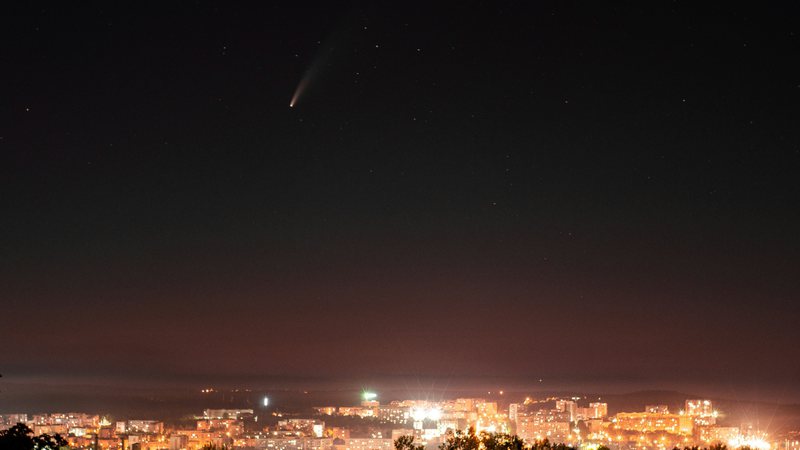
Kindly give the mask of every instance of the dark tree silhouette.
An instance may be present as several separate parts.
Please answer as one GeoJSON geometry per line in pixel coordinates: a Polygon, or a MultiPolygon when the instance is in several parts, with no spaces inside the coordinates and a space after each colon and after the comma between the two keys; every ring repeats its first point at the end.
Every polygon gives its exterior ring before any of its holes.
{"type": "Polygon", "coordinates": [[[202,447],[201,446],[201,450],[229,450],[228,446],[223,444],[224,445],[211,444],[207,444],[202,447]]]}
{"type": "Polygon", "coordinates": [[[511,435],[503,433],[490,433],[482,432],[480,438],[481,438],[481,442],[486,450],[524,450],[525,446],[524,441],[516,435],[511,435]]]}
{"type": "Polygon", "coordinates": [[[440,450],[479,450],[480,442],[480,438],[476,435],[474,427],[470,427],[466,433],[460,430],[459,430],[454,433],[450,433],[446,440],[439,447],[440,450]]]}
{"type": "MultiPolygon", "coordinates": [[[[446,440],[439,446],[439,450],[576,450],[576,448],[563,443],[553,443],[546,439],[532,442],[528,446],[519,436],[502,433],[492,433],[482,432],[477,436],[474,428],[470,427],[468,431],[462,431],[448,432],[446,440]]],[[[415,445],[413,436],[403,436],[394,441],[395,450],[425,450],[423,445],[415,445]]],[[[729,450],[725,444],[717,444],[709,447],[688,446],[683,448],[676,447],[671,450],[729,450]]],[[[597,450],[610,450],[608,446],[600,445],[597,450]]],[[[743,447],[735,450],[753,450],[748,447],[743,447]]]]}
{"type": "Polygon", "coordinates": [[[530,449],[533,450],[575,450],[575,448],[567,445],[563,443],[559,443],[555,444],[550,442],[546,437],[544,440],[538,441],[532,443],[530,449]]]}
{"type": "Polygon", "coordinates": [[[0,449],[5,450],[55,450],[67,445],[66,440],[58,434],[51,436],[47,434],[43,434],[38,436],[33,436],[33,431],[25,424],[19,423],[8,429],[0,432],[0,449]]]}
{"type": "Polygon", "coordinates": [[[418,445],[414,444],[414,437],[406,435],[407,436],[401,436],[394,441],[394,446],[396,450],[424,450],[424,445],[418,445]]]}
{"type": "MultiPolygon", "coordinates": [[[[674,447],[673,450],[728,450],[727,445],[718,443],[708,447],[690,446],[686,446],[682,449],[679,447],[674,447]]],[[[736,450],[752,450],[748,447],[741,447],[736,450]]]]}

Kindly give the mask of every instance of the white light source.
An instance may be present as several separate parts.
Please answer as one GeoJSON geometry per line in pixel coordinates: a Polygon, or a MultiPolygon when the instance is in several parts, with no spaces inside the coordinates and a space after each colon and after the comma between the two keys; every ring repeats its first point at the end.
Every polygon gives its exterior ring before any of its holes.
{"type": "Polygon", "coordinates": [[[266,396],[264,396],[262,402],[263,406],[265,407],[269,406],[269,398],[266,396]]]}
{"type": "Polygon", "coordinates": [[[427,412],[426,417],[430,420],[437,421],[441,419],[442,413],[441,409],[437,408],[430,408],[427,412]]]}
{"type": "Polygon", "coordinates": [[[742,436],[733,438],[728,441],[728,445],[733,448],[748,447],[752,449],[763,450],[769,450],[771,446],[765,439],[754,437],[743,437],[742,436]]]}
{"type": "Polygon", "coordinates": [[[426,411],[422,408],[412,408],[411,412],[411,416],[414,421],[421,421],[425,419],[427,414],[426,415],[426,411]]]}

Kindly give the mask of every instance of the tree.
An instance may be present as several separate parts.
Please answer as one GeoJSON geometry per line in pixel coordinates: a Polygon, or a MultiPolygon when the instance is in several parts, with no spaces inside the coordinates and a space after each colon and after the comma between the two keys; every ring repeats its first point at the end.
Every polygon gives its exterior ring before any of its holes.
{"type": "Polygon", "coordinates": [[[223,444],[222,445],[212,444],[207,444],[202,447],[201,446],[201,450],[229,450],[228,446],[223,444]]]}
{"type": "Polygon", "coordinates": [[[551,444],[547,438],[544,439],[539,441],[532,442],[531,446],[531,450],[551,450],[553,446],[551,444]]]}
{"type": "Polygon", "coordinates": [[[480,444],[480,440],[478,436],[476,436],[474,427],[470,427],[466,433],[460,430],[449,434],[447,438],[439,447],[440,450],[479,450],[480,444]]]}
{"type": "Polygon", "coordinates": [[[41,434],[43,435],[33,437],[34,449],[39,450],[54,450],[68,445],[68,441],[58,434],[51,436],[47,434],[41,434]]]}
{"type": "Polygon", "coordinates": [[[563,443],[559,443],[555,444],[551,442],[546,438],[540,441],[533,442],[528,450],[575,450],[575,448],[567,445],[563,443]]]}
{"type": "Polygon", "coordinates": [[[415,445],[414,442],[415,437],[406,435],[398,437],[394,442],[394,446],[396,450],[424,450],[424,445],[415,445]]]}
{"type": "Polygon", "coordinates": [[[8,429],[0,432],[0,449],[7,450],[55,450],[67,445],[67,441],[58,434],[51,436],[47,434],[43,434],[38,436],[33,436],[33,431],[26,425],[21,422],[8,429]]]}
{"type": "Polygon", "coordinates": [[[487,450],[525,450],[525,445],[523,440],[516,435],[511,435],[504,433],[490,433],[482,432],[480,438],[484,448],[487,450]]]}
{"type": "Polygon", "coordinates": [[[228,446],[224,444],[220,445],[214,444],[207,444],[201,447],[200,446],[200,450],[228,450],[228,446]]]}
{"type": "Polygon", "coordinates": [[[0,432],[0,448],[11,450],[29,450],[33,448],[32,434],[32,430],[22,423],[18,423],[10,428],[0,432]]]}

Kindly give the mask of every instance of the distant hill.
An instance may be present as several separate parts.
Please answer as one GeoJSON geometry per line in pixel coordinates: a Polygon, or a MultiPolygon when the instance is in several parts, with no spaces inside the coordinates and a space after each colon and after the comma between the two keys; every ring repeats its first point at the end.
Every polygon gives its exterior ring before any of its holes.
{"type": "Polygon", "coordinates": [[[603,394],[597,395],[609,404],[609,413],[614,414],[621,412],[643,411],[646,405],[657,404],[663,404],[669,406],[670,411],[676,412],[684,408],[685,399],[700,398],[705,398],[699,395],[665,390],[649,390],[620,394],[603,394]]]}

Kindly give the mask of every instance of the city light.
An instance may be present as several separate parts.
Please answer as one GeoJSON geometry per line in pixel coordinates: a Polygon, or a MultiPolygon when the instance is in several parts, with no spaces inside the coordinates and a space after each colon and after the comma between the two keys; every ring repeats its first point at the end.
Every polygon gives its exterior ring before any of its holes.
{"type": "MultiPolygon", "coordinates": [[[[707,450],[718,444],[726,444],[730,450],[800,450],[800,446],[793,444],[787,447],[785,443],[796,441],[792,435],[773,437],[752,426],[741,427],[726,423],[718,424],[708,418],[715,413],[712,400],[686,400],[688,406],[700,404],[701,408],[686,408],[683,415],[669,412],[665,405],[656,403],[646,405],[643,411],[608,414],[609,404],[570,397],[548,397],[547,401],[522,403],[524,396],[504,409],[502,404],[483,398],[461,398],[435,401],[415,399],[387,400],[387,404],[378,404],[376,393],[363,391],[361,404],[315,406],[313,415],[306,416],[270,408],[271,424],[248,431],[247,421],[260,422],[254,409],[205,409],[202,415],[195,416],[196,423],[177,427],[155,419],[111,420],[103,416],[78,413],[60,413],[29,416],[23,413],[0,414],[0,430],[21,422],[40,432],[58,432],[67,437],[73,448],[91,448],[98,433],[100,449],[114,450],[121,437],[142,442],[169,442],[171,448],[195,450],[221,439],[233,444],[231,449],[279,450],[335,450],[325,439],[343,439],[350,450],[393,450],[396,436],[413,432],[423,445],[440,444],[455,431],[471,428],[477,433],[512,433],[527,443],[544,439],[569,446],[564,450],[598,450],[602,444],[613,450],[664,450],[691,447],[707,450]],[[382,430],[371,430],[367,436],[351,437],[350,432],[359,428],[359,419],[376,420],[392,432],[391,436],[382,430]],[[355,427],[335,425],[333,416],[348,417],[355,427]]],[[[270,402],[268,395],[261,395],[262,417],[270,402]]],[[[168,445],[159,445],[157,449],[166,450],[168,445]]]]}
{"type": "Polygon", "coordinates": [[[410,412],[410,415],[413,420],[418,422],[423,420],[425,419],[427,414],[425,409],[421,408],[412,408],[410,412]]]}
{"type": "Polygon", "coordinates": [[[410,417],[415,421],[421,421],[426,420],[439,421],[442,417],[442,412],[441,408],[436,407],[428,408],[424,408],[421,407],[417,408],[412,408],[410,412],[410,417]]]}
{"type": "Polygon", "coordinates": [[[734,448],[748,447],[752,449],[763,450],[768,450],[772,447],[769,442],[762,438],[752,437],[739,436],[731,439],[727,442],[729,447],[734,448]]]}

